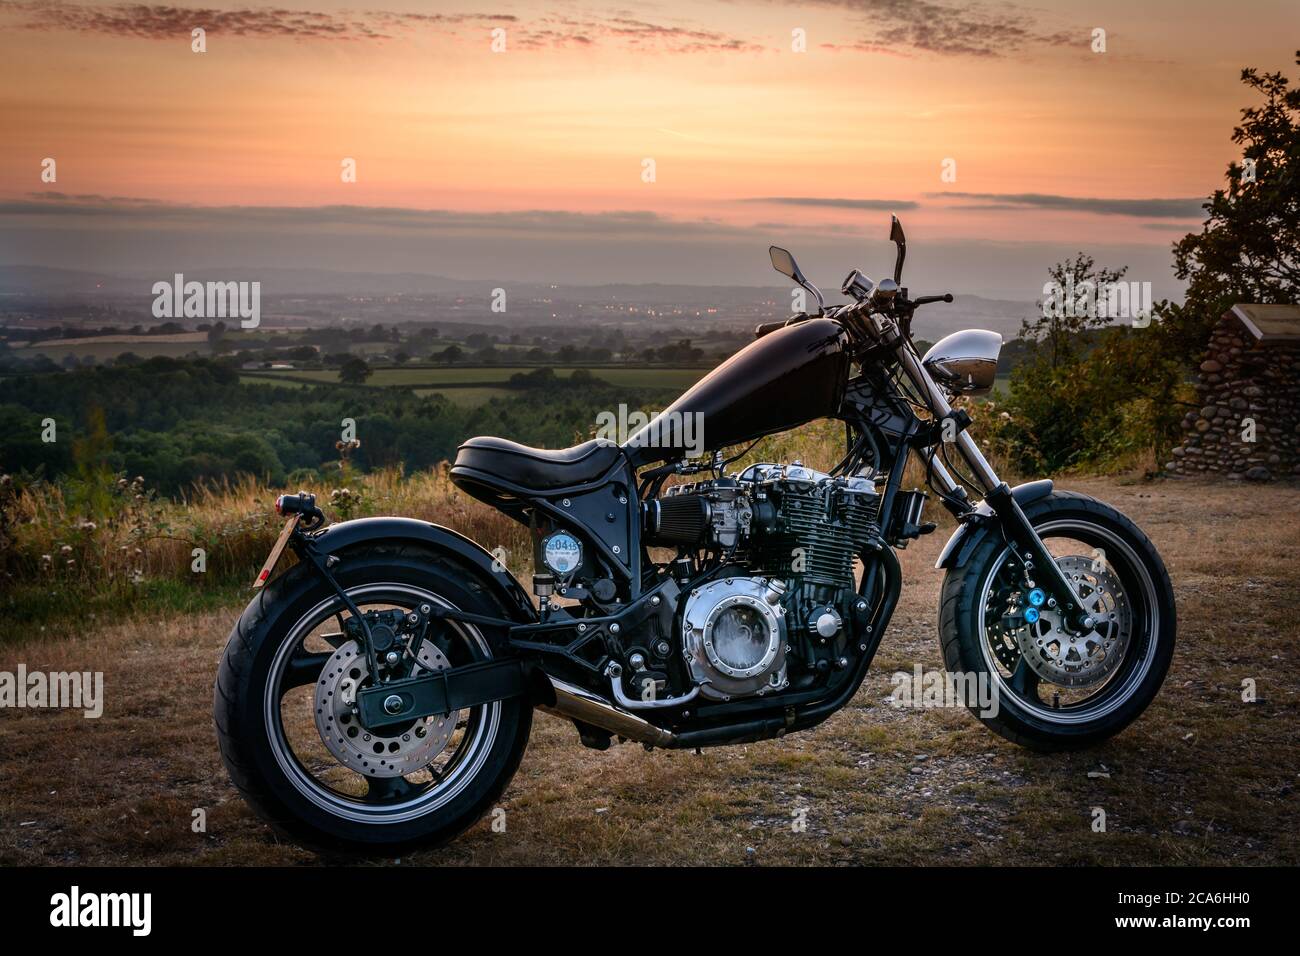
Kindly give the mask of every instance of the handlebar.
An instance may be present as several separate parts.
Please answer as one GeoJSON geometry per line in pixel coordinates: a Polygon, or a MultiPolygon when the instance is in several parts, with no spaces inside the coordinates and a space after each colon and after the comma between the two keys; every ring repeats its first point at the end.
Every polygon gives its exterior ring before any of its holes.
{"type": "Polygon", "coordinates": [[[786,326],[786,325],[802,320],[799,318],[795,318],[797,319],[759,324],[755,329],[755,338],[761,338],[768,334],[786,326]]]}
{"type": "MultiPolygon", "coordinates": [[[[910,334],[911,311],[920,306],[937,302],[952,303],[955,297],[949,292],[941,295],[923,296],[913,300],[907,300],[903,294],[892,300],[893,309],[899,319],[905,334],[910,334]]],[[[858,313],[874,311],[874,303],[868,299],[842,306],[832,306],[822,313],[825,317],[848,320],[858,313]]],[[[759,324],[755,329],[755,338],[761,338],[784,327],[796,324],[820,316],[815,315],[801,314],[787,320],[759,324]]],[[[892,314],[887,311],[881,314],[892,314]]]]}
{"type": "Polygon", "coordinates": [[[938,302],[950,303],[954,301],[954,296],[950,293],[946,293],[942,295],[923,296],[911,301],[912,307],[938,302]]]}

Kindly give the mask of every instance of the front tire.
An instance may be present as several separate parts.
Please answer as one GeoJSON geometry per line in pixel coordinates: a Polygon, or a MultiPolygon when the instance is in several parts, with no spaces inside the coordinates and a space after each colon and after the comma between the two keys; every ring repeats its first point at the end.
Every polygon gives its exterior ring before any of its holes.
{"type": "Polygon", "coordinates": [[[1029,624],[1017,610],[1027,605],[1023,571],[996,525],[985,529],[963,565],[948,572],[940,596],[940,630],[945,666],[951,675],[971,675],[992,691],[979,700],[968,691],[967,705],[990,730],[1029,749],[1048,752],[1074,750],[1096,745],[1124,729],[1145,710],[1157,693],[1170,666],[1177,632],[1174,593],[1163,562],[1151,541],[1121,512],[1088,496],[1069,492],[1057,492],[1024,506],[1027,516],[1100,624],[1091,636],[1074,635],[1059,627],[1059,617],[1044,606],[1041,620],[1029,624]]]}
{"type": "MultiPolygon", "coordinates": [[[[351,666],[365,665],[340,632],[346,612],[336,593],[308,565],[299,564],[270,584],[250,602],[232,631],[220,664],[215,690],[214,715],[222,758],[237,789],[254,810],[277,830],[297,842],[319,850],[360,854],[393,853],[450,842],[494,806],[520,764],[531,727],[532,705],[518,696],[449,715],[454,726],[416,723],[383,743],[385,767],[338,759],[338,747],[329,747],[317,725],[321,681],[351,656],[351,666]],[[412,769],[434,750],[432,739],[443,745],[425,768],[412,769]]],[[[445,556],[421,547],[378,543],[342,552],[334,576],[361,610],[434,602],[472,613],[503,618],[507,611],[465,568],[445,556]]],[[[445,622],[436,666],[455,666],[500,655],[500,635],[489,637],[474,626],[445,622]]]]}

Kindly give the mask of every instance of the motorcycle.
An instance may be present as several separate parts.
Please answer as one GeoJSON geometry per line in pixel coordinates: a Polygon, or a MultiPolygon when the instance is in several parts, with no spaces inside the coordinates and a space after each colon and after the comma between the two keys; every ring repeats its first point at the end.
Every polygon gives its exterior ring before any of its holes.
{"type": "Polygon", "coordinates": [[[756,337],[623,443],[599,438],[564,450],[544,450],[493,437],[472,437],[459,448],[449,476],[460,489],[528,526],[535,549],[534,601],[501,561],[476,542],[440,525],[392,516],[326,524],[311,494],[283,495],[275,505],[287,522],[228,641],[215,686],[215,719],[223,760],[242,796],[272,825],[305,844],[332,850],[383,852],[450,841],[493,807],[520,764],[536,709],[570,721],[583,745],[604,751],[615,739],[670,750],[762,741],[817,726],[847,704],[859,689],[898,603],[902,581],[897,550],[937,527],[922,517],[929,493],[902,487],[909,454],[922,462],[926,486],[959,523],[935,564],[943,572],[938,631],[947,672],[968,678],[966,704],[990,730],[1029,749],[1059,751],[1092,746],[1126,728],[1153,700],[1171,663],[1176,631],[1174,596],[1163,561],[1142,530],[1115,508],[1042,479],[1008,488],[969,434],[970,415],[950,402],[992,389],[1002,339],[997,333],[970,329],[949,335],[920,357],[911,337],[914,312],[953,295],[910,297],[901,282],[907,242],[896,217],[890,235],[897,248],[893,278],[875,282],[856,270],[842,284],[848,303],[829,307],[786,250],[771,247],[772,266],[817,299],[817,311],[757,327],[756,337]],[[727,450],[821,418],[845,422],[845,457],[827,473],[794,462],[754,464],[729,475],[727,450]],[[291,547],[299,561],[274,577],[281,554],[291,547]]]}

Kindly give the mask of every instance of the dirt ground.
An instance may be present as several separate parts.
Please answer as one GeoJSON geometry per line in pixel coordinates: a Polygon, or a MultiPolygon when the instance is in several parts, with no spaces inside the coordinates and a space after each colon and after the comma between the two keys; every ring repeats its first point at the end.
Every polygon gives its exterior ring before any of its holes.
{"type": "MultiPolygon", "coordinates": [[[[1300,655],[1300,491],[1295,487],[1083,480],[1059,483],[1110,501],[1136,520],[1164,553],[1175,586],[1180,627],[1174,664],[1159,698],[1135,725],[1096,751],[1057,756],[1033,755],[991,734],[963,709],[898,709],[889,704],[892,672],[942,667],[935,630],[939,573],[931,568],[946,533],[930,535],[904,552],[904,595],[872,671],[852,705],[813,731],[781,740],[703,752],[647,752],[631,744],[600,753],[580,747],[572,726],[539,714],[523,765],[503,799],[504,833],[483,820],[450,847],[402,859],[408,864],[1300,864],[1298,659],[1300,655]],[[1245,680],[1255,681],[1257,699],[1242,701],[1245,680]],[[1105,832],[1095,832],[1096,807],[1105,812],[1105,832]]],[[[275,837],[240,801],[219,760],[210,712],[216,662],[236,610],[179,619],[144,619],[113,625],[88,620],[80,638],[55,640],[7,635],[0,645],[0,670],[103,670],[106,709],[99,720],[68,711],[0,710],[0,864],[312,864],[318,858],[275,837]],[[194,810],[206,812],[206,832],[193,832],[194,810]]]]}

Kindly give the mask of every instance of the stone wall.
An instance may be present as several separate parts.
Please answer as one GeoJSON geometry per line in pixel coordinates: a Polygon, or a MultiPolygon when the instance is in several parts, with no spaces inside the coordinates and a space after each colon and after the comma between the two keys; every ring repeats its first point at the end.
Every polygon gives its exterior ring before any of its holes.
{"type": "Polygon", "coordinates": [[[1267,480],[1300,476],[1300,343],[1258,342],[1231,314],[1222,319],[1213,332],[1205,361],[1201,365],[1197,391],[1200,410],[1191,412],[1183,420],[1184,441],[1172,451],[1173,458],[1164,468],[1172,476],[1223,475],[1231,479],[1267,480]],[[1249,420],[1254,420],[1254,442],[1247,441],[1249,420]]]}

